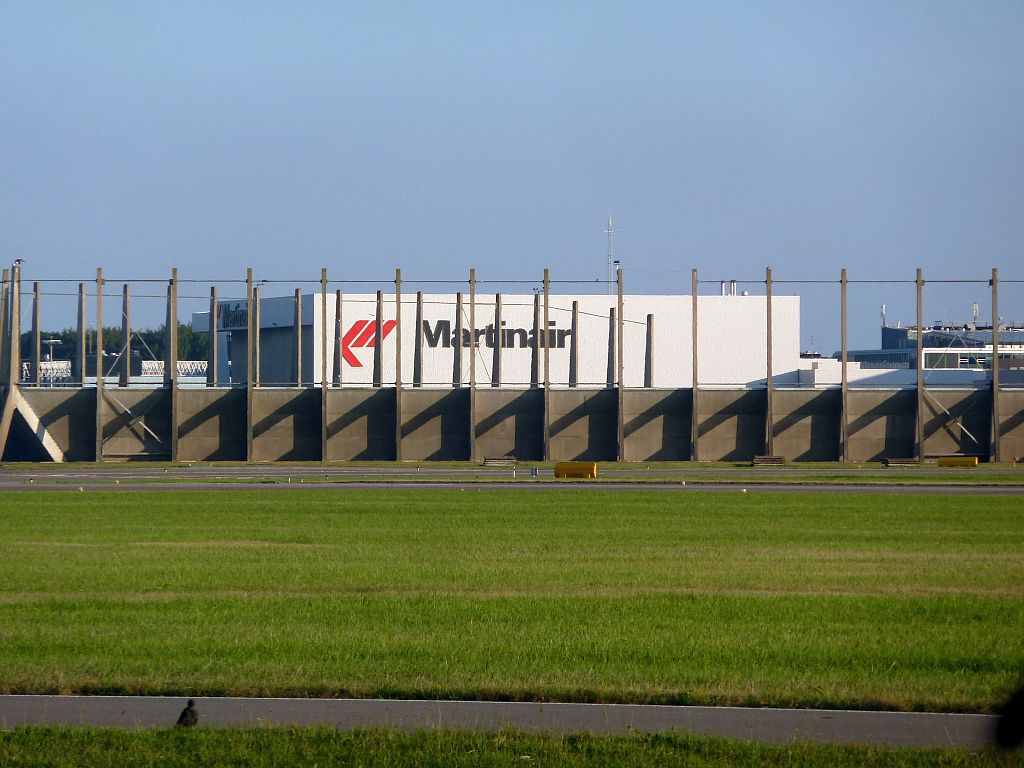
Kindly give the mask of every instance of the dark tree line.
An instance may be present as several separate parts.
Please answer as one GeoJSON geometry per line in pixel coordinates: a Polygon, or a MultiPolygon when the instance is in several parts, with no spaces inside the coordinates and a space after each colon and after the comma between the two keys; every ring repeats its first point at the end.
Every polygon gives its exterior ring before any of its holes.
{"type": "MultiPolygon", "coordinates": [[[[195,333],[189,324],[178,323],[178,360],[200,360],[207,359],[209,347],[209,332],[195,333]]],[[[143,359],[163,360],[165,356],[165,325],[158,328],[133,330],[131,343],[133,352],[138,351],[143,359]]],[[[66,328],[59,331],[41,331],[41,339],[58,339],[60,343],[52,344],[53,360],[70,360],[74,357],[77,341],[77,333],[75,329],[66,328]]],[[[103,328],[103,349],[106,354],[119,354],[124,346],[122,330],[119,326],[103,328]]],[[[21,334],[21,353],[23,360],[31,356],[32,335],[30,330],[21,334]]],[[[91,328],[86,334],[86,350],[89,355],[95,354],[96,333],[91,328]]],[[[48,344],[41,344],[41,354],[44,358],[49,353],[48,344]]]]}

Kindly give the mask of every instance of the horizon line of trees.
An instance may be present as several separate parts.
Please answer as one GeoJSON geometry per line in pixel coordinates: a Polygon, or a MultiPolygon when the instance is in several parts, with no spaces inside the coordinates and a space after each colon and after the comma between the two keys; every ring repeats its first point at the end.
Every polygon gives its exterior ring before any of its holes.
{"type": "MultiPolygon", "coordinates": [[[[142,329],[132,329],[131,347],[133,352],[139,352],[143,359],[164,360],[166,355],[166,323],[156,328],[142,329]]],[[[204,360],[208,358],[209,346],[209,332],[194,332],[190,324],[178,323],[178,360],[204,360]]],[[[52,352],[52,360],[72,360],[76,352],[78,333],[75,328],[65,328],[58,331],[41,331],[41,340],[56,339],[59,343],[51,344],[42,343],[40,353],[43,360],[52,352]]],[[[124,346],[123,332],[120,326],[103,326],[103,350],[105,354],[119,355],[124,346]]],[[[22,332],[20,339],[21,357],[26,360],[31,356],[32,342],[32,331],[22,332]]],[[[87,355],[95,355],[96,333],[94,329],[87,329],[85,335],[87,355]]]]}

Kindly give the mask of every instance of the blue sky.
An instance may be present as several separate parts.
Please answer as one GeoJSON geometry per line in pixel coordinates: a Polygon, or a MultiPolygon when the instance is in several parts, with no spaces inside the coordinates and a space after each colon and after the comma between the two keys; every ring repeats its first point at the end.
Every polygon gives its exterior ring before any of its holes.
{"type": "MultiPolygon", "coordinates": [[[[602,278],[605,273],[605,221],[612,214],[628,291],[687,294],[691,267],[707,279],[760,278],[769,264],[778,278],[836,278],[844,265],[855,279],[912,279],[915,266],[934,278],[985,278],[994,266],[1006,277],[1024,278],[1024,4],[1017,2],[519,2],[283,3],[7,2],[0,27],[0,189],[2,258],[26,258],[25,278],[88,277],[101,265],[108,275],[163,278],[176,265],[184,277],[216,279],[242,277],[248,265],[262,278],[317,278],[322,265],[336,278],[385,279],[401,266],[405,279],[460,279],[472,265],[482,278],[537,278],[547,265],[555,278],[602,278]]],[[[857,287],[852,297],[851,346],[876,345],[879,304],[888,302],[890,319],[913,320],[913,286],[857,287]]],[[[778,287],[804,294],[804,343],[828,352],[838,344],[837,288],[778,287]]],[[[988,313],[987,286],[929,286],[924,319],[964,319],[974,300],[988,313]]],[[[1024,318],[1021,287],[1008,284],[1002,302],[1007,316],[1024,318]]]]}

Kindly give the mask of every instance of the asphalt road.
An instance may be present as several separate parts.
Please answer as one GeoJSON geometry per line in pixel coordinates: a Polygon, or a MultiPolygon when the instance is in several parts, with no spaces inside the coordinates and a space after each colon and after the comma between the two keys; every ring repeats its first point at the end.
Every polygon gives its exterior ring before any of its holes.
{"type": "MultiPolygon", "coordinates": [[[[785,476],[779,469],[741,470],[745,478],[742,484],[717,480],[729,474],[697,470],[625,469],[604,471],[601,476],[618,480],[586,481],[554,481],[549,470],[534,480],[525,469],[474,467],[470,468],[370,466],[329,467],[297,464],[222,466],[199,464],[176,467],[135,467],[128,465],[77,468],[22,468],[6,466],[0,472],[0,489],[26,491],[137,490],[236,490],[240,487],[279,490],[310,488],[341,489],[370,488],[395,490],[405,488],[448,490],[635,490],[689,492],[704,491],[759,492],[864,492],[896,494],[1024,495],[1024,473],[1020,485],[971,485],[882,483],[878,484],[847,483],[779,482],[785,476]],[[773,482],[757,482],[762,475],[773,482]]],[[[866,471],[865,478],[885,473],[866,471]]]]}
{"type": "Polygon", "coordinates": [[[266,491],[311,490],[444,490],[479,491],[524,490],[536,492],[564,490],[598,492],[602,491],[695,492],[710,491],[744,493],[824,493],[851,492],[899,495],[943,494],[974,496],[984,495],[1024,496],[1024,488],[992,486],[982,488],[957,486],[887,486],[794,484],[746,485],[703,483],[674,484],[668,483],[621,483],[579,484],[551,482],[543,483],[515,482],[508,483],[439,481],[418,483],[392,481],[291,483],[190,482],[186,481],[166,484],[120,481],[119,485],[93,482],[82,485],[40,482],[33,485],[0,482],[0,490],[27,492],[42,491],[75,492],[84,491],[153,492],[262,490],[266,491]]]}
{"type": "MultiPolygon", "coordinates": [[[[975,749],[991,744],[996,718],[988,715],[820,710],[639,705],[397,700],[241,698],[195,698],[200,727],[289,726],[323,726],[345,730],[375,726],[404,731],[427,729],[497,731],[505,728],[556,733],[626,734],[632,732],[678,732],[776,744],[798,741],[895,747],[955,747],[975,749]]],[[[159,697],[0,695],[0,727],[7,729],[31,725],[88,726],[136,729],[172,727],[186,699],[159,697]]]]}
{"type": "MultiPolygon", "coordinates": [[[[73,466],[57,464],[27,467],[16,463],[3,464],[0,468],[1,475],[25,476],[122,477],[126,475],[153,478],[170,476],[257,478],[279,477],[338,477],[411,478],[439,476],[458,477],[511,478],[514,470],[509,467],[424,465],[368,464],[322,465],[318,463],[285,462],[229,465],[194,462],[190,464],[164,467],[124,462],[73,466]]],[[[708,468],[702,467],[662,467],[655,463],[650,464],[601,469],[601,478],[643,479],[647,477],[690,478],[727,478],[731,476],[760,476],[777,479],[789,475],[805,477],[843,475],[860,478],[923,478],[937,474],[947,476],[956,470],[933,467],[906,469],[853,468],[771,467],[708,468]]],[[[524,462],[515,468],[515,477],[529,476],[530,466],[524,462]]],[[[552,477],[551,469],[539,471],[542,477],[552,477]]],[[[967,481],[973,470],[959,470],[967,481]]],[[[1024,485],[1024,470],[1020,470],[1020,484],[1024,485]]]]}

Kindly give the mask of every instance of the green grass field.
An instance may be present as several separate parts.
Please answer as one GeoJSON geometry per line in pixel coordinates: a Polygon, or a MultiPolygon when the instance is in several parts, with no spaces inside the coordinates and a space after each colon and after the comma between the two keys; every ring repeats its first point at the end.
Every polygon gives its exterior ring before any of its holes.
{"type": "Polygon", "coordinates": [[[1017,681],[1024,664],[1024,511],[1019,498],[999,497],[617,492],[273,491],[0,494],[0,691],[397,696],[735,704],[989,711],[1017,681]]]}
{"type": "Polygon", "coordinates": [[[407,734],[373,731],[345,733],[319,729],[296,730],[274,729],[125,732],[111,730],[36,728],[0,733],[0,765],[90,768],[113,765],[206,766],[354,765],[359,766],[542,766],[549,768],[581,766],[690,766],[694,768],[732,765],[850,768],[865,766],[962,767],[981,768],[1019,765],[1018,756],[991,751],[971,752],[956,750],[885,750],[863,747],[837,747],[802,743],[782,747],[676,735],[613,737],[574,736],[562,737],[508,733],[492,734],[448,733],[435,731],[407,734]]]}

